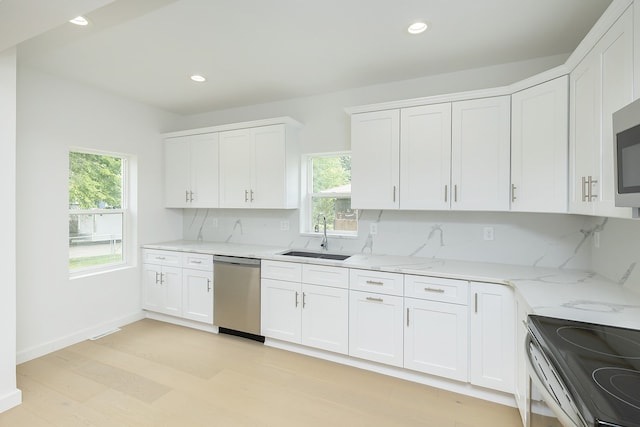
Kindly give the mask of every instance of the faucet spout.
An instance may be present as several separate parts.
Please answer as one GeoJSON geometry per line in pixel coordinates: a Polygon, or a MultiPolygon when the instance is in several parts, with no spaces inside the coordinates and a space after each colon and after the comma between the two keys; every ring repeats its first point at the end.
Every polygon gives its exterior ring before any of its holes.
{"type": "Polygon", "coordinates": [[[323,238],[321,244],[321,248],[322,246],[323,250],[328,251],[328,244],[326,226],[327,226],[326,221],[326,216],[324,215],[322,216],[323,220],[323,238]]]}

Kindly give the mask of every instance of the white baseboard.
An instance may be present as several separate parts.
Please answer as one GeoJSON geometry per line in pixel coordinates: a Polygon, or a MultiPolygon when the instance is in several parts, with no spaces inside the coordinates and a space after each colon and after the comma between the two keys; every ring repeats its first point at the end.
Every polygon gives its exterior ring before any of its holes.
{"type": "Polygon", "coordinates": [[[265,345],[314,357],[386,375],[405,380],[477,398],[512,407],[517,407],[514,395],[502,392],[475,386],[471,384],[408,370],[352,357],[345,355],[329,352],[287,342],[266,338],[265,345]]]}
{"type": "Polygon", "coordinates": [[[218,327],[204,323],[181,318],[176,317],[154,312],[149,311],[145,313],[147,318],[151,319],[165,322],[177,325],[214,333],[218,333],[218,327]]]}
{"type": "Polygon", "coordinates": [[[22,403],[22,391],[16,389],[0,397],[0,413],[4,412],[22,403]]]}
{"type": "Polygon", "coordinates": [[[16,357],[17,365],[26,362],[77,343],[98,335],[103,334],[115,328],[126,325],[145,318],[145,313],[141,311],[129,315],[81,330],[55,340],[26,349],[18,351],[16,357]]]}

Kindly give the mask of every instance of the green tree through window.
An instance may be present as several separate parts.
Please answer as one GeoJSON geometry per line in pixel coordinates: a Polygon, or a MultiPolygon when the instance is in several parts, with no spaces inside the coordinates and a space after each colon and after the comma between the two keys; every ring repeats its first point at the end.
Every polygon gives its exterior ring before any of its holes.
{"type": "Polygon", "coordinates": [[[326,217],[327,229],[339,233],[351,233],[357,231],[357,217],[356,212],[352,210],[350,205],[351,181],[351,157],[347,155],[318,155],[310,158],[311,172],[309,189],[310,195],[310,209],[311,217],[308,221],[311,231],[322,231],[322,216],[326,217]]]}
{"type": "Polygon", "coordinates": [[[126,159],[123,157],[75,151],[70,151],[69,157],[69,267],[72,272],[83,271],[123,263],[124,259],[122,246],[126,215],[125,190],[125,173],[126,159]]]}

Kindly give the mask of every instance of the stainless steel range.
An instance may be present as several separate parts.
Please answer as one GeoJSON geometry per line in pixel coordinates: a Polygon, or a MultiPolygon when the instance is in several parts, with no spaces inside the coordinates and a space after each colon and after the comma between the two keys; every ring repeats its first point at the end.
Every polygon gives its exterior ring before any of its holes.
{"type": "Polygon", "coordinates": [[[588,427],[597,426],[620,427],[640,427],[640,331],[636,330],[533,315],[528,318],[529,334],[527,345],[531,378],[560,422],[567,427],[588,427]]]}

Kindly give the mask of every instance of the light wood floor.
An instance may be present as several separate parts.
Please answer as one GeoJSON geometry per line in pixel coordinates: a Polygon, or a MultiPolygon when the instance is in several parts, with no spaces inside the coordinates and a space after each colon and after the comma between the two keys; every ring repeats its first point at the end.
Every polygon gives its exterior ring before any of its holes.
{"type": "Polygon", "coordinates": [[[515,409],[401,380],[273,348],[232,336],[212,334],[146,319],[127,326],[121,331],[94,341],[86,341],[17,366],[18,386],[23,392],[23,404],[0,415],[0,427],[174,426],[187,427],[208,426],[333,426],[515,427],[521,425],[515,409]]]}

